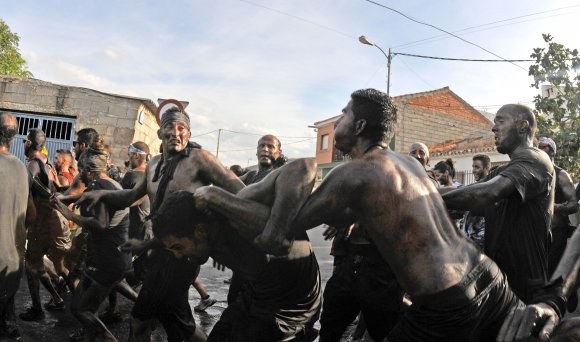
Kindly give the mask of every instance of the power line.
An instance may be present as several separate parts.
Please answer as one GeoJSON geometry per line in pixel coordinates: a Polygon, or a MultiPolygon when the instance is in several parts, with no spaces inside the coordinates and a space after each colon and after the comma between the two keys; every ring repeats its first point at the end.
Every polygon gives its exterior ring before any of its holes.
{"type": "Polygon", "coordinates": [[[246,0],[239,0],[239,1],[258,7],[284,15],[294,19],[296,19],[307,23],[333,32],[348,38],[351,39],[356,39],[356,37],[350,35],[333,28],[323,25],[301,17],[268,7],[263,5],[259,4],[246,0]]]}
{"type": "MultiPolygon", "coordinates": [[[[501,23],[512,21],[524,18],[561,10],[576,7],[580,7],[580,5],[569,5],[571,6],[562,7],[554,9],[532,13],[500,20],[483,24],[472,26],[455,31],[452,33],[457,33],[467,31],[474,29],[501,23]]],[[[402,44],[392,47],[397,48],[412,45],[418,45],[418,43],[426,42],[438,38],[445,37],[445,34],[443,34],[434,36],[415,41],[402,44]]],[[[569,12],[559,14],[537,18],[530,20],[522,21],[505,25],[497,26],[491,28],[493,28],[522,23],[525,22],[542,19],[550,17],[569,14],[569,12]]],[[[479,30],[469,32],[471,33],[481,31],[479,30]]]]}
{"type": "MultiPolygon", "coordinates": [[[[251,151],[255,151],[256,149],[256,147],[252,147],[252,148],[243,149],[233,150],[220,150],[220,153],[229,152],[236,152],[251,151]]],[[[289,145],[303,142],[315,139],[318,137],[312,137],[310,138],[298,141],[288,142],[286,142],[282,145],[286,146],[289,145]]]]}
{"type": "MultiPolygon", "coordinates": [[[[363,0],[368,2],[384,8],[394,12],[412,21],[422,25],[428,26],[452,36],[471,45],[475,46],[495,56],[496,57],[507,61],[506,59],[483,47],[479,45],[469,41],[461,37],[450,32],[435,26],[415,19],[395,9],[376,2],[371,0],[363,0]]],[[[521,69],[527,72],[529,71],[518,65],[513,62],[508,62],[521,69]]]]}
{"type": "MultiPolygon", "coordinates": [[[[232,133],[245,135],[258,136],[262,136],[265,134],[263,133],[252,133],[236,131],[226,129],[222,129],[220,130],[232,133]]],[[[292,139],[311,139],[314,137],[303,137],[305,136],[299,137],[295,137],[287,136],[277,135],[275,136],[279,138],[292,139]]]]}
{"type": "Polygon", "coordinates": [[[421,58],[441,60],[461,61],[476,62],[510,62],[508,63],[517,62],[527,62],[536,61],[532,59],[520,60],[495,59],[475,59],[455,58],[439,57],[433,56],[429,56],[413,54],[403,53],[393,53],[393,55],[399,55],[412,57],[421,58]]]}
{"type": "MultiPolygon", "coordinates": [[[[237,134],[256,136],[262,136],[266,134],[262,133],[256,133],[242,132],[225,129],[215,129],[213,130],[208,132],[193,136],[190,138],[194,138],[211,134],[212,133],[216,132],[219,130],[237,134]]],[[[298,137],[288,136],[277,135],[275,136],[279,138],[290,139],[313,139],[313,137],[296,136],[298,137]]]]}
{"type": "Polygon", "coordinates": [[[410,71],[419,79],[429,87],[432,88],[434,88],[433,85],[432,85],[427,81],[420,75],[416,72],[403,60],[401,60],[401,61],[406,68],[410,71]]]}
{"type": "Polygon", "coordinates": [[[194,138],[210,134],[215,132],[219,130],[217,129],[213,130],[212,131],[197,135],[193,136],[190,137],[193,138],[194,138]]]}

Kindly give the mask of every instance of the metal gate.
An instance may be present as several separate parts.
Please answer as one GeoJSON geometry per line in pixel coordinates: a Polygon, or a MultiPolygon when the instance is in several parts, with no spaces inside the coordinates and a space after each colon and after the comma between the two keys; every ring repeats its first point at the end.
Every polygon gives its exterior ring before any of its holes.
{"type": "Polygon", "coordinates": [[[10,152],[24,162],[26,158],[24,152],[24,142],[30,128],[40,128],[46,134],[46,148],[48,152],[49,161],[52,163],[57,150],[61,149],[72,150],[75,129],[76,119],[61,117],[36,114],[23,113],[4,110],[15,116],[18,122],[18,130],[17,134],[12,141],[10,147],[10,152]]]}

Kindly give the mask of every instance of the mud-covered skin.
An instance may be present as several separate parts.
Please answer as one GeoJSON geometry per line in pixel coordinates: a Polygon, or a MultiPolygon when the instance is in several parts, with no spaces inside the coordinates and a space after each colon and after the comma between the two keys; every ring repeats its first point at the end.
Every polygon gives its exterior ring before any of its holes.
{"type": "Polygon", "coordinates": [[[434,293],[456,284],[473,266],[477,262],[479,254],[475,246],[466,240],[454,227],[448,216],[442,199],[422,168],[412,157],[404,156],[388,150],[377,149],[367,153],[364,157],[338,167],[330,173],[319,187],[308,199],[300,211],[292,226],[294,234],[302,229],[314,227],[322,223],[338,226],[351,224],[357,222],[364,227],[384,258],[392,268],[403,288],[412,295],[422,295],[434,293]]]}
{"type": "MultiPolygon", "coordinates": [[[[214,184],[234,193],[239,191],[244,185],[233,172],[228,170],[210,153],[202,149],[193,148],[187,157],[181,159],[175,170],[172,178],[168,184],[164,194],[165,199],[169,193],[179,190],[185,190],[193,192],[200,186],[214,184]]],[[[88,202],[93,206],[100,201],[104,201],[113,207],[126,208],[143,196],[148,195],[151,203],[155,203],[160,181],[153,182],[156,169],[161,160],[162,156],[158,155],[152,158],[145,170],[145,177],[132,189],[113,191],[96,191],[84,194],[76,204],[88,202]]],[[[177,157],[187,146],[191,133],[186,125],[175,120],[158,129],[158,136],[162,141],[163,154],[163,165],[161,171],[168,165],[171,159],[177,157]]],[[[148,332],[144,327],[148,323],[134,318],[131,324],[133,335],[130,340],[139,340],[139,338],[147,338],[148,332]]],[[[205,340],[197,335],[202,332],[197,328],[193,340],[205,340]]],[[[155,238],[148,243],[152,246],[159,243],[155,238]]]]}
{"type": "Polygon", "coordinates": [[[354,116],[352,99],[343,111],[343,115],[335,130],[336,147],[350,155],[354,159],[337,167],[328,174],[318,188],[306,199],[296,200],[297,196],[286,196],[286,192],[278,192],[272,208],[272,212],[264,231],[256,240],[274,252],[284,251],[286,242],[306,230],[324,223],[337,227],[347,227],[356,222],[365,227],[370,237],[392,269],[403,289],[413,296],[432,294],[457,284],[473,267],[481,255],[476,247],[460,234],[449,218],[443,201],[424,169],[413,157],[400,155],[385,148],[387,144],[367,137],[364,133],[368,123],[354,116]],[[292,209],[299,205],[301,210],[292,209]]]}

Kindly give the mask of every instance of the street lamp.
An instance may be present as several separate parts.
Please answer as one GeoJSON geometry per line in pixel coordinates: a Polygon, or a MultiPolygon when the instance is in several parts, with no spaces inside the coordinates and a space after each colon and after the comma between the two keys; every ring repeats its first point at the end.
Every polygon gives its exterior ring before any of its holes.
{"type": "Polygon", "coordinates": [[[366,45],[374,46],[380,50],[387,59],[387,66],[388,70],[387,75],[387,95],[389,95],[390,89],[390,83],[391,67],[391,63],[392,57],[391,50],[389,47],[388,54],[379,46],[371,40],[365,36],[363,35],[359,37],[359,42],[366,45]]]}

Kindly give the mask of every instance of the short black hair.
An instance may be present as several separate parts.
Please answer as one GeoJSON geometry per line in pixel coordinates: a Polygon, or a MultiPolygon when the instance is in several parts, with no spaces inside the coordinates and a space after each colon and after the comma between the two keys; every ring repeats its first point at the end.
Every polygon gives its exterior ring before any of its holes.
{"type": "Polygon", "coordinates": [[[390,97],[386,94],[375,89],[370,88],[355,91],[351,94],[352,102],[352,109],[355,119],[362,119],[366,120],[367,125],[363,133],[369,138],[375,142],[389,142],[394,132],[395,125],[397,120],[397,110],[390,97]]]}
{"type": "Polygon", "coordinates": [[[475,155],[472,159],[473,161],[480,160],[484,168],[489,168],[491,164],[490,157],[487,155],[481,154],[477,154],[479,155],[475,155]]]}
{"type": "Polygon", "coordinates": [[[258,141],[258,143],[264,139],[270,138],[276,141],[278,145],[278,149],[281,149],[281,143],[279,139],[279,138],[274,135],[270,134],[269,134],[262,136],[258,141]]]}
{"type": "Polygon", "coordinates": [[[434,167],[434,169],[442,173],[446,171],[448,171],[450,176],[453,178],[455,177],[455,173],[454,164],[453,160],[450,158],[446,160],[438,162],[434,167]]]}
{"type": "Polygon", "coordinates": [[[46,136],[44,132],[39,128],[32,128],[28,131],[27,138],[30,142],[31,140],[31,148],[35,151],[42,151],[43,147],[45,146],[46,140],[46,136]]]}
{"type": "Polygon", "coordinates": [[[196,209],[195,204],[195,200],[192,193],[187,191],[177,191],[170,194],[166,197],[158,210],[151,217],[154,236],[160,239],[172,235],[178,238],[187,237],[192,238],[195,231],[200,224],[209,223],[210,220],[206,214],[196,209]]]}
{"type": "Polygon", "coordinates": [[[10,114],[6,112],[0,112],[0,146],[8,146],[13,138],[17,133],[17,122],[15,118],[10,114]]]}
{"type": "Polygon", "coordinates": [[[77,139],[78,143],[83,143],[90,147],[94,146],[99,143],[100,137],[100,136],[98,132],[93,128],[83,128],[76,133],[77,135],[77,139]]]}

